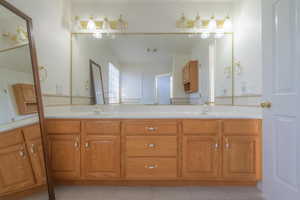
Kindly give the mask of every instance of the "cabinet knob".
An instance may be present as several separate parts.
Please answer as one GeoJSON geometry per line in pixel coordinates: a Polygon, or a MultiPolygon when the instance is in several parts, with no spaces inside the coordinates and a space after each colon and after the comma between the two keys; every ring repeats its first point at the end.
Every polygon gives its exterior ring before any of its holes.
{"type": "Polygon", "coordinates": [[[227,149],[231,148],[230,147],[229,141],[227,136],[225,139],[225,148],[227,149]]]}
{"type": "Polygon", "coordinates": [[[30,150],[32,154],[36,154],[36,148],[35,144],[31,144],[31,146],[30,150]]]}
{"type": "Polygon", "coordinates": [[[87,141],[85,144],[85,148],[89,148],[90,146],[90,145],[87,141]]]}
{"type": "Polygon", "coordinates": [[[218,150],[219,146],[219,144],[218,143],[214,144],[215,151],[216,150],[218,150]]]}
{"type": "Polygon", "coordinates": [[[25,157],[26,155],[24,151],[22,149],[19,153],[19,154],[21,157],[25,157]]]}
{"type": "Polygon", "coordinates": [[[145,168],[149,169],[153,169],[158,168],[158,165],[154,164],[156,165],[145,165],[145,168]]]}
{"type": "Polygon", "coordinates": [[[154,127],[148,127],[147,130],[150,131],[155,131],[158,130],[154,127]]]}
{"type": "Polygon", "coordinates": [[[156,146],[156,144],[147,144],[145,145],[149,148],[155,148],[156,146]]]}
{"type": "Polygon", "coordinates": [[[79,148],[80,144],[79,145],[79,141],[76,141],[74,144],[75,147],[78,148],[79,148]]]}

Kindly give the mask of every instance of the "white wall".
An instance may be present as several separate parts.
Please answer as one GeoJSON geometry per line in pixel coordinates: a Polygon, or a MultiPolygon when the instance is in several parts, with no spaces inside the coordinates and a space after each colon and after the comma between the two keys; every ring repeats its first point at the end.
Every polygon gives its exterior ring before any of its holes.
{"type": "Polygon", "coordinates": [[[235,75],[235,95],[262,94],[262,50],[261,21],[261,0],[239,0],[234,5],[234,23],[235,41],[234,45],[235,57],[236,61],[240,61],[242,69],[241,75],[235,75]]]}
{"type": "Polygon", "coordinates": [[[48,80],[41,84],[43,93],[52,94],[56,94],[56,87],[62,88],[62,93],[69,96],[70,90],[70,37],[69,26],[71,6],[69,0],[7,0],[33,19],[34,37],[36,44],[39,65],[47,67],[48,71],[48,80]]]}

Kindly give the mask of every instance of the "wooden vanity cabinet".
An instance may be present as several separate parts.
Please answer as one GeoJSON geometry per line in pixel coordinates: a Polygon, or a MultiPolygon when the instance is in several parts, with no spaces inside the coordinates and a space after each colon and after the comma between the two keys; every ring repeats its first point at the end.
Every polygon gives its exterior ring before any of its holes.
{"type": "Polygon", "coordinates": [[[36,182],[37,185],[42,185],[46,184],[46,174],[45,169],[44,154],[41,137],[40,127],[37,123],[37,125],[34,125],[26,127],[22,129],[24,136],[27,148],[29,154],[33,169],[36,182]]]}
{"type": "Polygon", "coordinates": [[[224,120],[223,129],[223,173],[224,179],[229,180],[240,180],[257,181],[261,179],[261,120],[224,120]]]}
{"type": "Polygon", "coordinates": [[[184,66],[182,71],[182,75],[184,90],[187,93],[194,93],[198,91],[198,82],[199,77],[198,72],[198,61],[196,60],[192,61],[190,61],[184,66]]]}
{"type": "Polygon", "coordinates": [[[61,120],[47,120],[47,129],[49,136],[49,143],[50,159],[52,172],[56,180],[79,181],[117,181],[127,184],[137,181],[153,181],[159,183],[171,181],[184,183],[203,183],[230,184],[234,183],[240,185],[254,184],[261,179],[261,120],[243,119],[224,120],[220,119],[213,119],[157,120],[153,119],[145,120],[98,120],[94,119],[86,120],[61,120]]]}
{"type": "Polygon", "coordinates": [[[2,194],[20,191],[31,186],[35,184],[35,182],[31,167],[30,161],[26,147],[24,143],[22,134],[20,130],[16,130],[4,133],[1,133],[0,138],[0,161],[1,165],[0,166],[0,194],[2,194]]]}
{"type": "Polygon", "coordinates": [[[83,121],[82,144],[83,142],[82,151],[82,161],[83,179],[94,180],[98,180],[120,178],[121,169],[120,164],[121,159],[120,142],[120,121],[94,120],[83,121]]]}
{"type": "Polygon", "coordinates": [[[76,180],[80,179],[81,172],[80,170],[81,148],[80,150],[81,143],[80,138],[81,126],[81,122],[78,120],[47,120],[46,128],[48,135],[48,151],[49,155],[50,169],[54,178],[58,180],[76,180]]]}
{"type": "Polygon", "coordinates": [[[222,153],[220,141],[220,128],[221,122],[218,120],[185,120],[182,122],[183,130],[183,170],[182,168],[183,177],[187,179],[208,180],[216,180],[220,178],[221,162],[221,157],[222,153]]]}

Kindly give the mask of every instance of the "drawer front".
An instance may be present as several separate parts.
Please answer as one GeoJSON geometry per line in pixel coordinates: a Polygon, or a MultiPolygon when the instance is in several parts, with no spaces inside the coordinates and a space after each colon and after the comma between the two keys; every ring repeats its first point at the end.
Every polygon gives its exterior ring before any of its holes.
{"type": "Polygon", "coordinates": [[[127,156],[176,156],[177,154],[177,137],[175,136],[127,136],[126,139],[127,156]]]}
{"type": "Polygon", "coordinates": [[[115,121],[97,120],[92,120],[90,121],[85,121],[83,125],[83,130],[86,135],[99,135],[97,134],[104,135],[119,135],[120,133],[120,121],[115,121]]]}
{"type": "Polygon", "coordinates": [[[210,135],[215,135],[219,133],[220,121],[216,120],[183,120],[182,124],[183,126],[183,133],[186,134],[193,134],[210,135]]]}
{"type": "Polygon", "coordinates": [[[48,134],[69,134],[80,133],[81,129],[81,126],[80,121],[72,120],[47,120],[46,129],[48,134]]]}
{"type": "Polygon", "coordinates": [[[127,134],[166,134],[173,135],[177,134],[178,130],[177,123],[175,122],[128,122],[124,123],[124,132],[127,134]]]}
{"type": "Polygon", "coordinates": [[[21,129],[18,129],[10,131],[0,133],[0,148],[3,148],[8,147],[13,145],[22,144],[24,142],[23,137],[21,131],[21,129]]]}
{"type": "Polygon", "coordinates": [[[256,135],[260,134],[261,130],[261,120],[243,119],[239,119],[235,120],[224,120],[223,125],[223,131],[224,135],[256,135]]]}
{"type": "Polygon", "coordinates": [[[147,179],[147,180],[151,179],[160,180],[175,179],[177,176],[177,162],[176,158],[129,158],[127,159],[126,168],[127,166],[126,173],[126,178],[129,179],[147,179]]]}
{"type": "Polygon", "coordinates": [[[24,134],[25,140],[28,141],[38,139],[42,138],[41,137],[41,133],[39,124],[34,124],[36,125],[29,126],[22,129],[22,130],[24,134]]]}

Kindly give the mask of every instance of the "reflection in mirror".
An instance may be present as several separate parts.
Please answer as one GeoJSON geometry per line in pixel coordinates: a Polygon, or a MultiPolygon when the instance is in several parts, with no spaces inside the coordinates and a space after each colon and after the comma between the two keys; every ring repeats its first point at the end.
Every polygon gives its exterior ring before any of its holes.
{"type": "Polygon", "coordinates": [[[232,59],[233,55],[232,34],[226,34],[221,38],[201,39],[200,35],[176,34],[119,34],[112,38],[95,39],[91,34],[72,34],[72,104],[93,104],[94,95],[91,83],[90,74],[88,66],[90,58],[100,65],[102,73],[105,102],[112,104],[180,104],[197,104],[212,103],[226,105],[232,105],[232,78],[232,59]]]}
{"type": "Polygon", "coordinates": [[[98,105],[105,104],[104,94],[103,87],[102,75],[101,70],[101,66],[96,63],[92,60],[90,60],[91,79],[92,81],[93,94],[95,98],[94,101],[95,102],[94,104],[98,105]]]}
{"type": "Polygon", "coordinates": [[[39,195],[40,199],[47,199],[48,196],[46,184],[46,177],[43,148],[41,136],[41,127],[39,121],[37,97],[35,92],[34,77],[32,67],[30,50],[27,29],[27,22],[22,18],[12,12],[0,4],[0,111],[0,199],[16,198],[19,199],[27,199],[28,194],[35,195],[39,195]]]}

